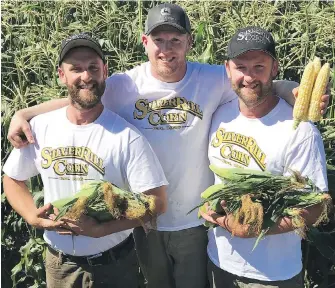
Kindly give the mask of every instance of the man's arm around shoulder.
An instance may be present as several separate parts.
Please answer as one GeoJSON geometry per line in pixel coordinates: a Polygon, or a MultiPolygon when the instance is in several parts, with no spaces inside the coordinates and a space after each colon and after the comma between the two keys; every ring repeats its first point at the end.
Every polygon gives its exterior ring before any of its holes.
{"type": "Polygon", "coordinates": [[[66,106],[69,104],[68,98],[63,98],[61,99],[56,99],[45,102],[38,105],[23,109],[16,112],[13,117],[11,121],[8,133],[7,138],[10,142],[15,148],[21,148],[29,144],[34,143],[34,138],[32,134],[30,126],[28,122],[30,120],[35,116],[49,112],[66,106]],[[22,137],[23,134],[26,137],[22,137]]]}

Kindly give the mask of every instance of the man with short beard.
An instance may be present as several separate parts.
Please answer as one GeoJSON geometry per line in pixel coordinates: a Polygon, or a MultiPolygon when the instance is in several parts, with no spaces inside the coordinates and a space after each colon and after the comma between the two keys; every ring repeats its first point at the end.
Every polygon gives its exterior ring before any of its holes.
{"type": "MultiPolygon", "coordinates": [[[[207,287],[206,262],[207,229],[202,226],[203,221],[197,217],[197,212],[187,213],[200,202],[200,194],[215,181],[208,167],[209,163],[207,155],[208,134],[213,113],[222,104],[234,99],[236,95],[232,89],[224,65],[212,65],[187,61],[186,56],[192,46],[191,28],[188,16],[180,6],[169,3],[164,3],[149,9],[142,41],[149,61],[123,73],[114,74],[106,80],[106,90],[102,99],[104,105],[117,113],[139,129],[148,140],[160,161],[169,182],[167,212],[158,217],[157,231],[150,231],[147,236],[141,227],[134,230],[135,243],[142,269],[147,280],[147,288],[203,288],[207,287]]],[[[21,131],[25,132],[30,143],[34,141],[29,132],[29,125],[23,118],[29,119],[35,115],[67,104],[67,100],[57,99],[36,107],[31,107],[17,113],[12,121],[8,138],[16,146],[26,145],[28,141],[24,142],[19,138],[21,131]]],[[[284,87],[285,93],[278,94],[288,99],[293,98],[289,85],[277,85],[276,89],[284,87]]]]}
{"type": "Polygon", "coordinates": [[[105,89],[105,81],[100,82],[102,83],[92,83],[93,86],[92,89],[87,91],[87,95],[85,97],[81,97],[79,93],[80,93],[82,87],[75,83],[75,84],[71,86],[66,82],[65,85],[67,85],[68,89],[69,98],[71,102],[71,104],[76,106],[79,109],[90,109],[97,105],[100,101],[105,89]]]}
{"type": "MultiPolygon", "coordinates": [[[[294,170],[311,179],[320,190],[327,191],[327,179],[325,154],[321,137],[316,127],[311,122],[302,122],[295,131],[293,127],[292,107],[272,93],[272,80],[278,73],[278,63],[275,50],[275,43],[270,33],[259,27],[247,27],[237,31],[228,44],[226,68],[232,86],[239,98],[219,107],[213,117],[210,133],[210,141],[208,153],[211,164],[228,169],[238,167],[271,172],[272,174],[289,176],[294,170]]],[[[241,225],[235,219],[233,214],[219,215],[210,210],[201,215],[208,221],[218,226],[208,232],[209,242],[207,247],[208,259],[208,274],[212,288],[228,287],[253,288],[303,288],[301,252],[301,237],[294,232],[295,227],[289,217],[280,218],[252,252],[258,233],[251,231],[247,225],[241,225]]],[[[301,215],[309,226],[315,223],[321,211],[317,205],[301,211],[301,215]]],[[[215,185],[223,182],[215,175],[215,185]]],[[[227,203],[222,203],[224,210],[227,203]]]]}
{"type": "Polygon", "coordinates": [[[97,180],[106,180],[123,189],[139,193],[145,193],[155,196],[155,214],[163,213],[166,209],[166,196],[165,189],[167,182],[159,162],[147,141],[132,125],[102,105],[101,98],[104,92],[107,69],[104,55],[98,42],[87,34],[78,34],[70,37],[61,43],[58,72],[61,82],[67,86],[70,100],[69,106],[35,117],[30,123],[32,131],[36,140],[34,144],[21,149],[13,149],[3,169],[6,174],[3,179],[4,191],[9,203],[29,224],[37,228],[45,229],[44,238],[47,244],[46,263],[46,279],[48,288],[86,288],[93,287],[138,288],[138,266],[131,229],[150,219],[148,215],[138,220],[123,219],[100,223],[89,217],[84,215],[77,221],[64,218],[54,222],[56,214],[51,214],[53,201],[72,196],[80,189],[82,184],[97,180]],[[44,206],[38,209],[24,181],[38,174],[41,175],[44,187],[44,206]]]}

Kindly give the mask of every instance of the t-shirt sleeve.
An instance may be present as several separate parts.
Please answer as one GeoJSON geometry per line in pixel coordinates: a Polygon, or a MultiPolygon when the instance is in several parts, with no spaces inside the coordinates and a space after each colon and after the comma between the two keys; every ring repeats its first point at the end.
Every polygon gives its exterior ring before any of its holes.
{"type": "Polygon", "coordinates": [[[221,65],[222,75],[222,78],[221,83],[223,83],[222,92],[222,93],[219,105],[221,105],[227,103],[232,100],[236,98],[237,96],[236,94],[231,87],[231,84],[227,74],[226,69],[224,65],[221,65]]]}
{"type": "MultiPolygon", "coordinates": [[[[299,171],[305,178],[306,176],[322,191],[328,191],[327,172],[326,163],[326,159],[323,142],[320,134],[315,128],[306,135],[304,129],[300,129],[303,131],[298,131],[295,136],[292,142],[288,151],[286,159],[284,175],[290,175],[290,169],[292,170],[299,171]]],[[[304,125],[313,124],[308,123],[302,123],[299,125],[304,125]]]]}
{"type": "Polygon", "coordinates": [[[292,92],[293,89],[299,86],[299,83],[293,81],[285,80],[276,80],[273,82],[274,88],[275,92],[276,90],[276,95],[277,95],[283,99],[289,104],[292,106],[294,105],[295,100],[293,95],[292,92]]]}
{"type": "Polygon", "coordinates": [[[105,80],[105,84],[106,84],[104,93],[102,97],[102,102],[105,107],[111,110],[112,110],[114,100],[113,98],[115,89],[120,89],[120,87],[117,87],[118,83],[119,82],[115,81],[117,77],[113,75],[112,75],[105,80]]]}
{"type": "Polygon", "coordinates": [[[9,177],[19,181],[24,181],[30,178],[39,174],[39,172],[35,164],[34,147],[33,145],[29,145],[29,146],[19,149],[14,148],[8,158],[3,168],[3,172],[9,177]]]}
{"type": "Polygon", "coordinates": [[[133,192],[138,193],[144,192],[148,190],[168,184],[164,174],[163,170],[159,161],[147,140],[143,136],[139,136],[131,142],[128,146],[128,150],[126,162],[126,175],[128,183],[130,187],[133,192]]]}
{"type": "Polygon", "coordinates": [[[104,93],[102,97],[102,104],[107,108],[112,111],[116,112],[123,108],[127,100],[127,96],[137,90],[136,85],[127,73],[118,73],[110,76],[105,81],[106,85],[104,93]]]}

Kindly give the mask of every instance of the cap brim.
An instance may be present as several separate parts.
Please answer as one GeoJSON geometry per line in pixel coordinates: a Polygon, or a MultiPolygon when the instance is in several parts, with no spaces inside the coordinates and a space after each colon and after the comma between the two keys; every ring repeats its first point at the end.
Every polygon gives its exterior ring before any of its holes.
{"type": "Polygon", "coordinates": [[[241,51],[232,55],[229,56],[227,55],[229,59],[233,59],[246,53],[252,51],[261,51],[267,54],[273,58],[274,60],[278,60],[277,59],[274,54],[273,56],[269,51],[261,49],[246,49],[248,50],[241,51]]]}
{"type": "Polygon", "coordinates": [[[147,30],[145,34],[148,35],[155,29],[161,26],[167,25],[165,26],[171,26],[177,29],[182,33],[184,34],[189,33],[185,28],[178,24],[174,23],[164,22],[160,22],[162,23],[158,23],[154,25],[147,30]]]}
{"type": "Polygon", "coordinates": [[[63,48],[60,55],[59,60],[59,64],[63,61],[67,53],[72,49],[80,47],[87,47],[93,49],[100,57],[104,62],[104,56],[100,48],[93,42],[87,39],[76,39],[67,43],[63,48]]]}

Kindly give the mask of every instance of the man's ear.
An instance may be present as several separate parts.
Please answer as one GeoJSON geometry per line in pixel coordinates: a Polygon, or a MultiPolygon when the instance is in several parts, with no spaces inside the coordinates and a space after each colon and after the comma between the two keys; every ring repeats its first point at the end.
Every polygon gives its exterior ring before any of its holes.
{"type": "Polygon", "coordinates": [[[103,72],[104,80],[108,77],[108,67],[106,63],[103,68],[103,72]]]}
{"type": "Polygon", "coordinates": [[[271,72],[273,80],[275,78],[276,78],[277,75],[279,70],[279,63],[276,59],[273,63],[272,67],[272,71],[271,72]]]}
{"type": "Polygon", "coordinates": [[[146,53],[147,53],[146,46],[147,48],[148,38],[149,36],[145,34],[142,34],[141,41],[142,39],[142,43],[144,47],[146,53]]]}
{"type": "Polygon", "coordinates": [[[142,43],[145,47],[147,45],[148,39],[149,36],[145,34],[142,34],[141,41],[142,39],[142,43]]]}
{"type": "Polygon", "coordinates": [[[187,39],[188,45],[187,51],[188,53],[191,49],[193,45],[193,39],[191,35],[188,35],[187,39]]]}
{"type": "Polygon", "coordinates": [[[230,68],[229,65],[229,60],[225,60],[225,66],[228,78],[231,78],[230,68]]]}
{"type": "Polygon", "coordinates": [[[59,69],[57,69],[60,81],[64,84],[66,84],[66,78],[64,72],[61,67],[60,65],[58,68],[59,69]]]}

